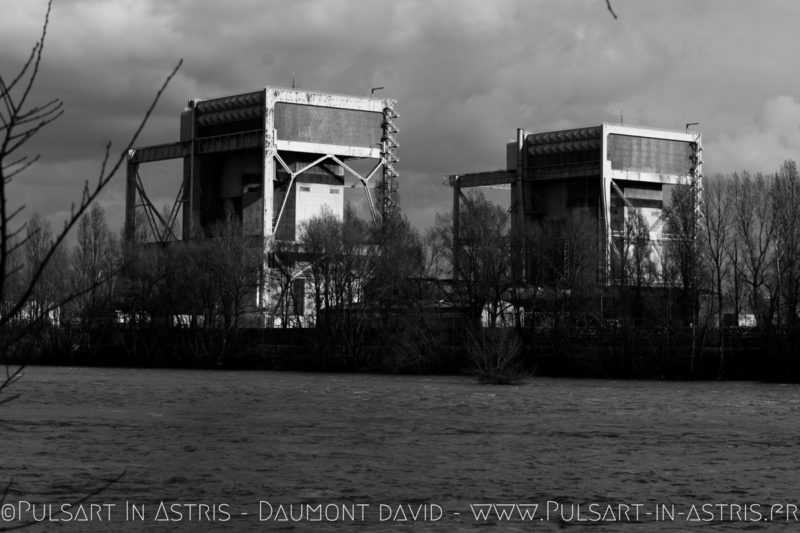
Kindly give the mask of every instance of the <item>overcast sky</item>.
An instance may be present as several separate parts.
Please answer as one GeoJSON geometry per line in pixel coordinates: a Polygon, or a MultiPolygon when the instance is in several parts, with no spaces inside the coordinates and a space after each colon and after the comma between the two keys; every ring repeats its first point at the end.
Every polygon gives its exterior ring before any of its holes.
{"type": "MultiPolygon", "coordinates": [[[[97,175],[104,144],[110,139],[118,149],[123,147],[162,80],[181,57],[185,62],[140,138],[139,146],[178,139],[179,114],[190,97],[204,98],[273,86],[291,86],[293,73],[300,88],[367,96],[372,87],[385,86],[381,95],[399,100],[401,206],[420,230],[432,224],[434,213],[450,211],[450,195],[441,178],[447,174],[502,168],[505,162],[504,146],[519,126],[533,132],[619,121],[622,113],[625,123],[682,130],[687,122],[701,122],[706,174],[739,170],[773,172],[785,158],[800,159],[800,71],[798,66],[800,2],[751,0],[679,1],[611,0],[619,19],[614,21],[602,0],[360,0],[54,0],[40,79],[32,98],[39,103],[58,95],[64,102],[65,115],[36,138],[28,151],[42,154],[42,161],[15,180],[10,201],[61,222],[72,201],[79,199],[82,181],[97,175]]],[[[17,70],[38,37],[46,5],[45,0],[0,0],[0,71],[8,78],[17,70]]],[[[143,166],[143,178],[158,182],[157,205],[164,205],[176,191],[181,169],[175,165],[143,166]]],[[[103,198],[113,230],[121,227],[124,208],[124,173],[119,174],[103,198]]]]}

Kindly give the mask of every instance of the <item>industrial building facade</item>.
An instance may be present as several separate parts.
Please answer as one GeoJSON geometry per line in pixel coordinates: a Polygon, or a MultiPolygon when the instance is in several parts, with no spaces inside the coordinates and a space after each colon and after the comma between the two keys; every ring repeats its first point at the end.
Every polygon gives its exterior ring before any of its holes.
{"type": "MultiPolygon", "coordinates": [[[[197,235],[210,235],[216,225],[232,217],[241,222],[243,235],[263,254],[264,272],[253,305],[268,315],[272,303],[269,286],[271,255],[277,243],[283,243],[282,250],[290,250],[304,222],[326,211],[343,218],[345,186],[363,188],[373,219],[378,219],[396,208],[397,153],[395,100],[341,95],[293,89],[267,87],[257,91],[209,99],[191,99],[180,117],[180,140],[172,143],[136,148],[128,154],[125,230],[126,241],[135,242],[138,223],[148,223],[155,240],[188,240],[197,235]],[[169,159],[183,159],[183,180],[174,205],[169,213],[159,213],[147,195],[147,174],[139,171],[140,164],[169,159]],[[181,235],[174,235],[172,229],[179,218],[183,221],[181,235]],[[372,195],[375,189],[380,191],[379,199],[372,195]]],[[[300,277],[302,272],[290,269],[285,275],[300,277]]]]}
{"type": "MultiPolygon", "coordinates": [[[[626,225],[634,213],[645,226],[651,244],[652,262],[658,264],[666,243],[674,237],[665,221],[665,209],[669,207],[676,187],[683,186],[691,187],[696,210],[701,187],[702,166],[700,133],[679,131],[610,124],[589,127],[538,133],[517,130],[517,140],[506,144],[507,168],[503,170],[448,176],[449,184],[453,187],[454,237],[457,243],[460,204],[464,188],[506,184],[511,184],[511,209],[512,234],[523,234],[535,224],[547,217],[556,218],[565,216],[570,209],[583,208],[595,217],[601,255],[600,275],[606,283],[615,283],[612,267],[615,257],[626,253],[624,239],[626,225]]],[[[522,277],[527,279],[528,273],[523,265],[522,277]]],[[[454,260],[456,276],[458,260],[456,252],[454,260]]]]}

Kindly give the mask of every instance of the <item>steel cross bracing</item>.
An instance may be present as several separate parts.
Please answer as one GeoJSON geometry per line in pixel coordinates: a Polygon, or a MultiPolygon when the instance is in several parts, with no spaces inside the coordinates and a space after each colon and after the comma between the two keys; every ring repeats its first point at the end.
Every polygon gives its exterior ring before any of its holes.
{"type": "Polygon", "coordinates": [[[363,176],[348,165],[334,154],[327,154],[323,155],[311,163],[296,171],[292,171],[277,151],[273,156],[280,164],[290,177],[289,184],[287,188],[287,192],[283,199],[279,212],[273,223],[273,233],[277,230],[289,197],[289,194],[297,176],[330,159],[357,178],[361,183],[364,188],[374,222],[378,223],[378,217],[370,190],[369,181],[375,174],[377,170],[383,166],[383,162],[379,161],[373,169],[365,176],[363,176]]]}
{"type": "Polygon", "coordinates": [[[135,171],[136,191],[142,203],[136,203],[135,207],[141,207],[148,222],[151,232],[157,243],[164,243],[171,240],[177,240],[174,230],[174,226],[176,221],[183,192],[183,183],[181,183],[175,199],[172,204],[166,219],[161,214],[149,198],[145,190],[137,168],[135,171]],[[160,225],[156,222],[157,218],[160,225]]]}

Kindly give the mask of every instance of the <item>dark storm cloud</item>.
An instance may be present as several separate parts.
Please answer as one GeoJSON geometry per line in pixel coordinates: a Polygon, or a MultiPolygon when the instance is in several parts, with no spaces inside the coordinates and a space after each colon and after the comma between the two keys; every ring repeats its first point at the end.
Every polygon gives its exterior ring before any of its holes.
{"type": "MultiPolygon", "coordinates": [[[[185,66],[168,89],[138,144],[166,142],[178,138],[178,116],[189,97],[208,97],[271,85],[288,86],[294,80],[305,89],[368,95],[372,87],[383,86],[381,94],[399,99],[401,194],[403,207],[418,228],[431,224],[434,212],[450,210],[450,193],[442,184],[443,175],[505,166],[504,143],[514,137],[517,126],[536,131],[616,121],[679,129],[687,122],[701,122],[708,171],[772,170],[786,157],[800,157],[800,117],[795,30],[800,4],[789,1],[646,2],[618,0],[613,3],[620,20],[612,20],[602,0],[548,2],[513,0],[298,1],[294,0],[220,2],[211,0],[131,1],[56,0],[36,100],[58,96],[65,101],[65,116],[36,139],[30,150],[43,153],[44,161],[19,179],[13,190],[21,202],[44,214],[58,214],[72,190],[77,199],[83,180],[94,175],[105,141],[122,147],[161,81],[181,56],[185,66]]],[[[0,69],[6,75],[19,65],[38,33],[45,2],[9,0],[0,24],[0,69]]],[[[171,200],[175,170],[155,170],[157,205],[171,200]]],[[[103,198],[119,214],[123,200],[121,176],[103,198]]]]}

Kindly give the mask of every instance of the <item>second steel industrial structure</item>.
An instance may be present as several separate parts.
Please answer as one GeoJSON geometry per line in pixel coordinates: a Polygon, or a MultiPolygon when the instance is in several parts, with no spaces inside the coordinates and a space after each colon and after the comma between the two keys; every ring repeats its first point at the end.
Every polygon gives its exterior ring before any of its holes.
{"type": "MultiPolygon", "coordinates": [[[[585,207],[596,219],[601,255],[600,275],[606,284],[614,281],[609,273],[614,253],[619,253],[625,222],[635,209],[648,226],[653,255],[659,255],[665,242],[672,238],[665,224],[665,208],[669,207],[676,186],[691,186],[696,209],[701,188],[702,172],[702,143],[700,134],[688,130],[680,131],[604,123],[598,126],[536,133],[518,129],[517,139],[506,145],[507,161],[506,169],[447,176],[453,190],[454,252],[454,277],[458,277],[459,265],[458,240],[461,205],[464,188],[511,184],[511,213],[512,233],[523,234],[535,224],[547,217],[554,218],[564,217],[571,208],[585,207]]],[[[523,268],[523,281],[529,273],[523,268]]]]}

